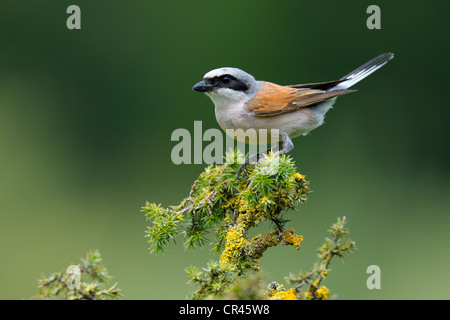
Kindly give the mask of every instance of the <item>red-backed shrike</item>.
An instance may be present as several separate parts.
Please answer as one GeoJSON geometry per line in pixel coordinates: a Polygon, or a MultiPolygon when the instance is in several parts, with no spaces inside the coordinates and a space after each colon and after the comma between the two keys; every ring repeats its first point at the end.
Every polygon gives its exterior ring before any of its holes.
{"type": "MultiPolygon", "coordinates": [[[[254,129],[257,135],[259,131],[269,132],[274,129],[279,130],[279,137],[280,143],[279,154],[290,152],[294,147],[291,139],[305,134],[321,125],[324,121],[325,114],[334,104],[338,96],[353,92],[349,88],[383,66],[395,56],[391,53],[384,53],[369,61],[347,75],[338,80],[326,82],[283,86],[264,81],[258,81],[251,75],[237,68],[227,67],[215,69],[205,74],[203,80],[194,85],[193,90],[206,93],[211,99],[215,106],[216,119],[223,130],[232,129],[239,129],[243,130],[254,129]]],[[[238,175],[249,162],[252,157],[260,158],[261,153],[249,157],[238,171],[238,175]]],[[[234,135],[235,140],[246,142],[242,139],[234,135]]],[[[268,141],[257,141],[261,144],[268,141]]]]}

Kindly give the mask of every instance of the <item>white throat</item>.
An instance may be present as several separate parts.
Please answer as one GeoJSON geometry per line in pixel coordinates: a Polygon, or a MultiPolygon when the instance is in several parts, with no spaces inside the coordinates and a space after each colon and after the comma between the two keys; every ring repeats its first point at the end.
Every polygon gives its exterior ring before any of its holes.
{"type": "Polygon", "coordinates": [[[249,98],[244,92],[235,91],[230,89],[225,89],[221,88],[215,92],[210,92],[206,93],[210,98],[215,105],[216,109],[223,110],[227,109],[232,106],[236,104],[248,102],[249,98]]]}
{"type": "Polygon", "coordinates": [[[248,101],[252,99],[256,94],[259,91],[260,85],[259,81],[255,81],[247,92],[239,91],[234,90],[226,88],[220,88],[215,91],[207,92],[206,95],[208,95],[213,102],[217,110],[222,110],[238,104],[243,105],[248,101]]]}

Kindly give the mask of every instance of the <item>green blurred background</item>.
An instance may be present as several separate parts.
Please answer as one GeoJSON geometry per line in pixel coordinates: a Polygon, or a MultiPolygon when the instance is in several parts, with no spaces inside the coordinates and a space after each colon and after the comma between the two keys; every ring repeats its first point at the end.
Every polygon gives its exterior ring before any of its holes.
{"type": "Polygon", "coordinates": [[[449,67],[448,22],[449,2],[376,1],[381,10],[381,30],[368,30],[366,26],[368,1],[45,1],[1,0],[0,8],[0,299],[27,299],[36,294],[37,278],[76,263],[90,249],[100,249],[107,267],[127,299],[184,299],[193,288],[187,285],[184,268],[190,265],[205,266],[208,260],[219,258],[208,254],[209,247],[193,252],[183,251],[181,240],[163,255],[150,255],[144,234],[146,223],[140,209],[146,200],[167,206],[177,204],[187,195],[192,182],[203,169],[202,165],[173,165],[169,153],[176,143],[170,140],[172,131],[178,128],[193,130],[194,120],[203,120],[203,129],[218,128],[211,100],[190,89],[210,69],[225,66],[241,67],[259,79],[288,84],[333,80],[339,78],[380,53],[390,51],[395,53],[395,59],[355,87],[359,92],[341,98],[327,116],[326,124],[308,136],[297,138],[292,154],[301,172],[307,175],[313,190],[308,203],[286,216],[298,233],[305,236],[300,252],[288,247],[271,248],[264,256],[262,266],[267,282],[283,280],[286,275],[310,268],[328,227],[340,216],[347,216],[352,237],[360,249],[346,261],[333,261],[326,285],[342,299],[450,299],[450,253],[450,186],[449,109],[447,93],[449,67]],[[66,29],[66,8],[72,4],[80,5],[82,30],[66,29]],[[366,268],[374,264],[381,267],[381,290],[368,290],[366,268]]]}

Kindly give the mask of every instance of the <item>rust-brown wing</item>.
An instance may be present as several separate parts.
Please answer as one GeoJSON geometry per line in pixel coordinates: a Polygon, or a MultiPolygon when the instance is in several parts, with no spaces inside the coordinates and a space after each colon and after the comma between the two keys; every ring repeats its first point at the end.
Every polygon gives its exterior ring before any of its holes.
{"type": "Polygon", "coordinates": [[[326,91],[318,89],[305,88],[301,87],[282,86],[267,82],[264,82],[261,87],[259,93],[255,95],[255,97],[246,103],[246,108],[256,116],[272,116],[294,111],[304,107],[319,103],[331,98],[351,92],[354,90],[344,90],[326,91]]]}

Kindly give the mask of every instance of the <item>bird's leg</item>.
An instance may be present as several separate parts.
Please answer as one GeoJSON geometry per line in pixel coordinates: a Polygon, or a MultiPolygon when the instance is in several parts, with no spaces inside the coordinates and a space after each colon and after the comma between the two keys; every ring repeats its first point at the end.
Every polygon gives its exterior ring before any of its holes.
{"type": "Polygon", "coordinates": [[[281,146],[281,150],[278,151],[280,155],[281,154],[285,154],[289,152],[294,149],[294,145],[290,137],[286,134],[281,132],[280,134],[281,140],[282,138],[281,146]]]}
{"type": "Polygon", "coordinates": [[[281,141],[277,143],[275,148],[269,148],[268,150],[254,154],[250,155],[240,167],[237,172],[237,177],[240,177],[239,176],[249,163],[258,163],[262,157],[270,151],[270,152],[274,152],[278,151],[279,154],[284,154],[290,152],[294,147],[293,143],[289,136],[288,135],[284,133],[280,133],[281,141]]]}

